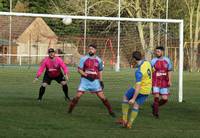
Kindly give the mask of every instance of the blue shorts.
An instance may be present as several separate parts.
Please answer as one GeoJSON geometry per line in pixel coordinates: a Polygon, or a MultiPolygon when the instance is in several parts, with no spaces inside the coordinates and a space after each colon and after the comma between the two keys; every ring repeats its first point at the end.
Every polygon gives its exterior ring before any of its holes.
{"type": "Polygon", "coordinates": [[[95,79],[94,81],[91,81],[85,78],[81,78],[79,87],[78,88],[78,92],[98,92],[102,91],[102,90],[99,79],[95,79]]]}
{"type": "MultiPolygon", "coordinates": [[[[140,105],[144,104],[144,103],[146,100],[148,96],[149,95],[139,94],[138,95],[135,101],[136,101],[136,103],[140,105]]],[[[125,92],[125,96],[126,96],[128,100],[132,99],[133,96],[135,92],[135,89],[133,88],[131,88],[125,92]]]]}
{"type": "Polygon", "coordinates": [[[153,94],[158,94],[165,95],[169,95],[169,88],[165,88],[155,87],[154,85],[153,90],[153,94]]]}

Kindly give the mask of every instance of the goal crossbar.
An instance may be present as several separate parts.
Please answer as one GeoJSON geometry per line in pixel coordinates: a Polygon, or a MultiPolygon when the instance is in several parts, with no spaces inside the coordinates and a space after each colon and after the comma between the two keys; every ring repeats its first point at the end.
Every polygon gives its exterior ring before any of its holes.
{"type": "Polygon", "coordinates": [[[43,14],[27,13],[11,12],[0,12],[0,15],[13,16],[22,16],[33,17],[37,17],[54,18],[70,18],[75,19],[92,20],[101,20],[118,21],[125,21],[142,22],[153,22],[162,23],[160,22],[169,23],[182,23],[183,21],[184,20],[172,19],[159,19],[143,18],[133,18],[117,17],[107,17],[91,16],[80,16],[66,15],[50,14],[43,14]]]}

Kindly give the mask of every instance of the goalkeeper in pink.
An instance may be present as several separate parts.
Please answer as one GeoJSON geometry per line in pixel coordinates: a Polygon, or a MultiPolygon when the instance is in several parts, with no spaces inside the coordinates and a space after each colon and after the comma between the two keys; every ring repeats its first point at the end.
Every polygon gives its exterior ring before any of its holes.
{"type": "Polygon", "coordinates": [[[48,54],[49,56],[44,59],[41,64],[35,77],[34,82],[41,76],[45,69],[45,73],[44,75],[42,84],[39,90],[38,102],[39,101],[41,101],[46,89],[47,85],[50,85],[52,80],[54,80],[61,84],[63,91],[65,95],[65,100],[70,100],[69,96],[68,95],[68,88],[67,84],[68,76],[69,72],[67,67],[63,61],[60,57],[55,56],[55,52],[53,48],[49,48],[51,49],[48,49],[48,54]]]}
{"type": "Polygon", "coordinates": [[[97,56],[95,55],[96,53],[96,45],[94,44],[90,44],[89,47],[88,55],[85,56],[80,59],[80,63],[78,67],[78,71],[81,76],[80,83],[79,87],[78,88],[77,93],[75,97],[71,102],[69,106],[68,113],[71,113],[74,108],[78,102],[80,98],[83,94],[88,92],[96,94],[100,100],[101,100],[108,110],[109,114],[113,117],[115,117],[115,115],[113,111],[109,102],[105,96],[103,91],[104,85],[102,79],[103,63],[101,59],[97,56]]]}
{"type": "Polygon", "coordinates": [[[152,112],[154,117],[159,118],[159,107],[167,103],[168,99],[169,91],[169,87],[171,86],[172,82],[172,66],[171,62],[169,58],[164,56],[164,47],[160,46],[158,47],[156,47],[155,52],[156,57],[151,60],[151,64],[153,68],[153,80],[152,78],[153,85],[153,89],[154,101],[152,107],[152,112]]]}

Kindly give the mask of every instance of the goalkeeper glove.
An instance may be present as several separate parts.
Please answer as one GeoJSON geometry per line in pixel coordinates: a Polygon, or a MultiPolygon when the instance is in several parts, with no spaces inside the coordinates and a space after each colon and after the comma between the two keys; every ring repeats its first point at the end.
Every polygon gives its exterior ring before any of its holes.
{"type": "Polygon", "coordinates": [[[35,82],[39,80],[38,79],[36,76],[33,81],[33,83],[37,83],[35,82]]]}
{"type": "Polygon", "coordinates": [[[102,88],[102,91],[104,89],[104,85],[103,81],[100,81],[100,84],[102,88]]]}

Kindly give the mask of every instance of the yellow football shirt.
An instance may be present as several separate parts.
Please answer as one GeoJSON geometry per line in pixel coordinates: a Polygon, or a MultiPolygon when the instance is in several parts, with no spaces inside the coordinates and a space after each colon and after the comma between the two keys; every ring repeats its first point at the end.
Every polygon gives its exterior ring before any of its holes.
{"type": "Polygon", "coordinates": [[[135,72],[136,82],[136,84],[140,84],[141,86],[140,92],[138,93],[143,94],[150,94],[152,87],[152,68],[150,62],[149,62],[145,60],[143,60],[138,66],[135,72]]]}

